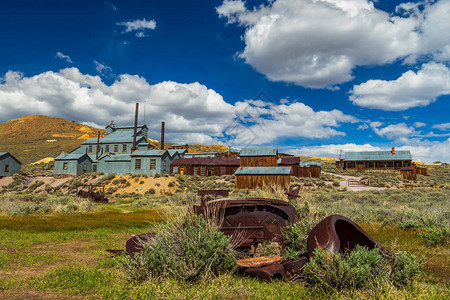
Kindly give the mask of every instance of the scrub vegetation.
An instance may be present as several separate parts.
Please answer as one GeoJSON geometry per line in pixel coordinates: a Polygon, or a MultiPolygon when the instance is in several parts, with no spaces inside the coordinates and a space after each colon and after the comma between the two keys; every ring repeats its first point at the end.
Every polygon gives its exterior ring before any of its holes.
{"type": "MultiPolygon", "coordinates": [[[[310,229],[328,214],[341,214],[356,222],[377,241],[397,255],[385,258],[377,249],[370,251],[362,247],[349,253],[333,256],[318,250],[315,257],[308,263],[304,277],[288,283],[282,281],[266,282],[234,272],[235,242],[226,237],[207,221],[187,213],[188,207],[201,201],[196,194],[199,189],[228,189],[231,197],[265,197],[288,200],[282,190],[240,190],[234,188],[234,176],[213,177],[183,176],[153,178],[141,176],[129,176],[124,181],[122,176],[95,174],[70,178],[59,186],[38,183],[32,190],[30,178],[17,176],[0,190],[0,298],[79,297],[83,298],[122,299],[166,298],[173,299],[272,299],[327,298],[346,299],[350,298],[409,299],[424,298],[439,299],[448,297],[450,277],[449,217],[450,187],[449,166],[441,165],[429,170],[429,176],[419,176],[419,180],[430,184],[406,189],[395,183],[386,189],[352,192],[335,185],[342,179],[332,175],[324,175],[321,179],[301,178],[294,180],[303,186],[300,197],[292,202],[299,212],[299,220],[284,229],[286,241],[280,248],[262,244],[259,254],[268,254],[278,251],[286,258],[294,258],[306,252],[305,242],[310,229]],[[124,249],[125,241],[134,235],[145,232],[157,232],[163,237],[155,244],[151,245],[133,261],[124,255],[112,258],[104,249],[124,249]],[[111,203],[93,203],[75,196],[76,186],[100,182],[116,187],[128,184],[136,190],[128,193],[118,191],[108,195],[111,203]],[[161,180],[161,187],[152,186],[156,193],[137,191],[135,186],[150,180],[161,180]],[[161,193],[162,180],[170,188],[161,193]]],[[[397,180],[399,174],[386,174],[386,181],[397,180]]],[[[373,176],[365,173],[360,176],[373,176]]]]}

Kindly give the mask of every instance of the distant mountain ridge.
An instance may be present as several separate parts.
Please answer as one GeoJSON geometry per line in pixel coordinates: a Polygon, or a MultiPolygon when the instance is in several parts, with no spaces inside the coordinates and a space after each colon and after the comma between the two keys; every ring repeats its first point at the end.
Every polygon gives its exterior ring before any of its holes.
{"type": "Polygon", "coordinates": [[[25,165],[32,163],[47,157],[55,157],[63,151],[69,152],[80,146],[83,141],[89,138],[95,138],[100,130],[101,136],[105,136],[105,130],[96,128],[60,118],[55,118],[42,115],[32,115],[10,120],[0,124],[0,151],[6,151],[11,153],[25,165]]]}

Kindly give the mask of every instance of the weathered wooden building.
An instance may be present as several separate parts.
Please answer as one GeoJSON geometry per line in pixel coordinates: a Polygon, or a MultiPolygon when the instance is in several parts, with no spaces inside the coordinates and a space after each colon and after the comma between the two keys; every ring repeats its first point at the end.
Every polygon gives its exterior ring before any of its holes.
{"type": "Polygon", "coordinates": [[[297,166],[292,168],[292,175],[296,177],[307,177],[320,178],[321,172],[321,162],[313,161],[305,161],[307,162],[302,162],[297,166]]]}
{"type": "Polygon", "coordinates": [[[408,167],[404,167],[400,168],[400,170],[402,178],[409,180],[416,180],[417,178],[417,172],[415,167],[413,166],[406,166],[408,167]]]}
{"type": "Polygon", "coordinates": [[[284,188],[288,188],[290,183],[290,179],[291,167],[239,167],[235,174],[235,187],[242,189],[254,189],[257,187],[261,189],[268,188],[279,187],[284,188]]]}
{"type": "Polygon", "coordinates": [[[187,144],[175,144],[171,145],[169,149],[185,149],[187,152],[189,149],[189,145],[187,144]]]}
{"type": "Polygon", "coordinates": [[[300,157],[280,157],[277,161],[278,166],[289,167],[295,167],[300,165],[300,157]]]}
{"type": "Polygon", "coordinates": [[[13,174],[20,173],[21,166],[21,162],[14,157],[13,155],[8,152],[0,152],[0,177],[12,176],[13,174]]]}
{"type": "Polygon", "coordinates": [[[343,170],[368,170],[372,169],[376,170],[391,169],[399,169],[403,167],[411,166],[412,160],[411,154],[409,150],[397,151],[393,147],[391,151],[376,151],[354,152],[345,152],[345,159],[342,159],[336,162],[336,167],[343,170]]]}
{"type": "Polygon", "coordinates": [[[92,172],[93,161],[89,155],[85,153],[62,153],[61,155],[55,158],[54,169],[54,174],[66,174],[79,175],[84,173],[88,173],[92,172]]]}
{"type": "Polygon", "coordinates": [[[213,176],[232,175],[236,171],[240,164],[239,159],[237,158],[211,157],[212,158],[204,157],[198,157],[194,158],[184,158],[176,159],[172,162],[171,167],[171,173],[174,174],[194,175],[205,176],[213,176]]]}
{"type": "Polygon", "coordinates": [[[257,148],[243,148],[240,152],[240,167],[268,167],[272,166],[275,167],[277,166],[278,152],[277,148],[273,147],[261,147],[257,148]]]}

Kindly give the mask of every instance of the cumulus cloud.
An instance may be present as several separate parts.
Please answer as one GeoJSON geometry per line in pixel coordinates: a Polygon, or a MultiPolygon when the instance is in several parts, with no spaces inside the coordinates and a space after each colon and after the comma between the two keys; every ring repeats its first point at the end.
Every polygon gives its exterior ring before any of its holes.
{"type": "Polygon", "coordinates": [[[412,125],[417,128],[428,126],[427,125],[427,124],[422,122],[416,122],[412,125]]]}
{"type": "Polygon", "coordinates": [[[296,137],[323,138],[345,134],[337,129],[342,122],[358,122],[355,118],[337,110],[327,111],[315,111],[310,107],[298,102],[277,105],[259,100],[250,100],[238,102],[233,105],[226,102],[220,94],[197,82],[188,84],[166,81],[151,85],[143,77],[127,74],[119,75],[112,85],[105,84],[100,77],[81,73],[77,68],[68,68],[55,72],[49,71],[28,78],[18,72],[8,71],[0,81],[0,122],[26,115],[41,114],[89,124],[106,125],[113,119],[119,125],[130,125],[133,121],[134,103],[141,103],[140,123],[143,121],[143,105],[145,105],[146,119],[154,138],[159,138],[160,121],[166,121],[167,137],[175,142],[193,142],[208,143],[224,141],[237,145],[246,142],[251,137],[254,145],[272,142],[281,137],[296,137]]]}
{"type": "Polygon", "coordinates": [[[342,149],[342,158],[345,158],[345,152],[352,151],[390,151],[392,146],[395,146],[397,150],[410,150],[414,161],[429,162],[439,161],[446,162],[450,162],[450,138],[442,142],[417,141],[408,145],[396,146],[398,145],[392,145],[380,147],[381,146],[374,146],[370,144],[364,144],[360,145],[351,143],[345,144],[334,144],[315,146],[308,146],[300,148],[291,149],[286,151],[295,155],[309,156],[330,157],[339,158],[342,149]]]}
{"type": "Polygon", "coordinates": [[[400,123],[398,124],[392,124],[382,128],[376,127],[373,128],[374,132],[381,137],[383,137],[400,142],[407,142],[410,136],[418,134],[412,126],[409,126],[405,123],[400,123]]]}
{"type": "Polygon", "coordinates": [[[242,0],[226,0],[216,10],[219,16],[225,18],[228,23],[235,23],[246,28],[244,36],[245,47],[240,55],[246,62],[273,81],[284,81],[311,88],[321,88],[333,86],[353,79],[352,71],[356,66],[375,65],[383,65],[408,57],[411,61],[421,55],[430,54],[445,59],[450,52],[450,27],[448,13],[449,0],[422,3],[422,9],[403,6],[398,14],[390,14],[375,7],[372,1],[364,0],[306,0],[302,1],[290,0],[276,0],[252,9],[247,8],[242,0]]]}
{"type": "Polygon", "coordinates": [[[389,111],[399,111],[418,106],[425,106],[435,101],[437,97],[450,94],[450,69],[443,64],[439,63],[425,63],[417,73],[409,70],[396,80],[387,81],[383,80],[370,80],[359,85],[354,85],[349,98],[355,105],[364,107],[389,111]]]}
{"type": "Polygon", "coordinates": [[[154,30],[156,27],[156,22],[155,20],[151,20],[147,21],[144,17],[144,19],[139,19],[131,21],[125,22],[116,23],[116,25],[122,26],[126,26],[125,31],[126,33],[138,31],[135,33],[136,37],[145,37],[144,31],[147,30],[154,30]]]}
{"type": "Polygon", "coordinates": [[[58,52],[57,52],[55,56],[55,58],[59,58],[64,60],[69,63],[72,64],[73,62],[70,57],[70,56],[62,54],[64,53],[58,52]]]}

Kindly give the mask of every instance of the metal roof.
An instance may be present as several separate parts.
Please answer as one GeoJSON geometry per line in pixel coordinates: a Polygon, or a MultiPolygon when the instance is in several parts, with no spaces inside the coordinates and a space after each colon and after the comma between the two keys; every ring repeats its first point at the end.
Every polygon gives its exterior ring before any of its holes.
{"type": "Polygon", "coordinates": [[[16,161],[20,164],[22,164],[19,160],[10,153],[8,152],[0,152],[0,157],[4,156],[9,155],[16,161]]]}
{"type": "Polygon", "coordinates": [[[256,148],[245,148],[241,149],[240,154],[240,156],[272,156],[277,155],[277,153],[278,151],[276,147],[260,147],[256,148]]]}
{"type": "Polygon", "coordinates": [[[230,166],[239,166],[240,162],[239,158],[219,157],[197,157],[195,158],[183,158],[175,159],[172,163],[172,165],[206,165],[230,166]]]}
{"type": "Polygon", "coordinates": [[[300,163],[300,157],[282,157],[277,160],[278,165],[299,165],[300,163]]]}
{"type": "MultiPolygon", "coordinates": [[[[118,128],[120,129],[113,132],[102,138],[100,138],[100,142],[101,144],[110,143],[132,143],[133,141],[134,131],[134,127],[128,128],[129,127],[126,127],[122,128],[118,128]]],[[[141,129],[139,129],[136,135],[136,143],[139,144],[142,140],[145,144],[148,141],[142,133],[141,129]]],[[[84,144],[96,144],[97,142],[97,138],[91,138],[81,143],[84,144]]]]}
{"type": "Polygon", "coordinates": [[[189,157],[213,157],[217,156],[217,152],[188,152],[184,154],[184,157],[188,158],[189,157]]]}
{"type": "Polygon", "coordinates": [[[123,154],[121,155],[113,155],[108,158],[105,159],[105,162],[127,162],[131,161],[131,158],[129,154],[123,154]]]}
{"type": "Polygon", "coordinates": [[[63,154],[55,158],[55,160],[77,160],[84,156],[84,155],[88,156],[90,160],[92,160],[87,154],[83,153],[84,154],[76,153],[70,153],[65,155],[63,154]]]}
{"type": "Polygon", "coordinates": [[[240,167],[235,173],[235,175],[290,175],[291,169],[291,167],[240,167]]]}
{"type": "Polygon", "coordinates": [[[315,161],[307,161],[303,162],[300,162],[300,167],[307,167],[312,165],[321,166],[321,162],[315,161]]]}
{"type": "Polygon", "coordinates": [[[346,152],[345,157],[346,161],[375,161],[398,160],[412,160],[411,154],[409,150],[403,150],[397,151],[397,149],[393,155],[391,151],[377,151],[355,152],[346,152]]]}
{"type": "Polygon", "coordinates": [[[188,144],[186,143],[182,143],[180,144],[174,144],[170,146],[173,147],[177,147],[184,146],[188,146],[188,144]]]}
{"type": "Polygon", "coordinates": [[[168,150],[160,150],[155,149],[151,150],[141,151],[136,151],[131,154],[131,156],[160,156],[164,155],[167,151],[168,150]]]}

